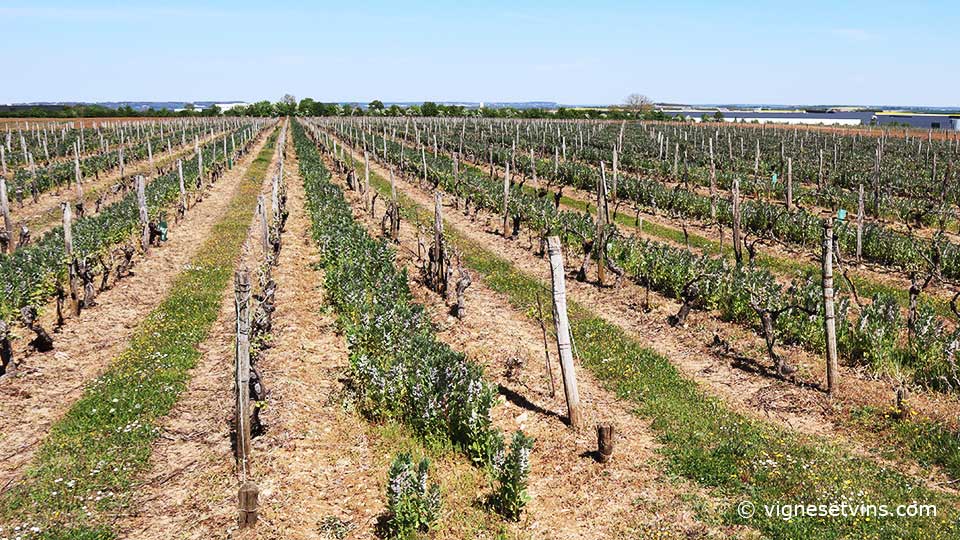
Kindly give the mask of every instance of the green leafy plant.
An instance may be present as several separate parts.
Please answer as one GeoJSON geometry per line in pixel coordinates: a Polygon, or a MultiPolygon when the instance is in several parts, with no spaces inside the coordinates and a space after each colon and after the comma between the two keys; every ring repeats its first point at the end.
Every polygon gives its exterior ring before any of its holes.
{"type": "Polygon", "coordinates": [[[527,480],[530,470],[530,452],[532,451],[534,440],[517,430],[508,449],[502,450],[494,460],[494,475],[497,481],[497,486],[491,497],[491,503],[501,515],[512,520],[518,520],[529,498],[526,492],[527,480]]]}
{"type": "Polygon", "coordinates": [[[415,538],[418,534],[427,532],[434,526],[438,518],[441,504],[441,496],[439,484],[428,480],[429,460],[425,458],[415,463],[410,454],[404,452],[397,455],[389,470],[387,490],[388,515],[385,521],[385,531],[389,537],[402,539],[415,538]]]}

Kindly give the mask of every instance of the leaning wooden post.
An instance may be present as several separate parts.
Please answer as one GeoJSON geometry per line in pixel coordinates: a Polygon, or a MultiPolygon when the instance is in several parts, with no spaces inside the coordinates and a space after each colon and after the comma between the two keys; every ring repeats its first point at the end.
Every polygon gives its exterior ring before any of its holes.
{"type": "Polygon", "coordinates": [[[832,216],[824,220],[823,227],[824,231],[822,261],[822,282],[824,306],[824,322],[826,341],[826,364],[828,395],[832,397],[836,395],[838,387],[838,367],[835,312],[834,307],[833,262],[833,233],[832,216]]]}
{"type": "Polygon", "coordinates": [[[577,428],[581,426],[582,422],[576,376],[574,368],[565,293],[565,274],[560,239],[556,236],[550,236],[547,240],[551,271],[553,294],[554,320],[565,395],[568,409],[568,419],[571,426],[577,428]]]}
{"type": "Polygon", "coordinates": [[[503,186],[503,234],[504,238],[511,238],[511,233],[509,215],[510,168],[510,162],[506,163],[503,186]]]}
{"type": "Polygon", "coordinates": [[[149,218],[145,194],[145,189],[144,178],[141,174],[136,177],[136,189],[140,223],[141,223],[141,246],[145,255],[148,251],[150,238],[149,233],[149,218]]]}
{"type": "Polygon", "coordinates": [[[732,223],[733,245],[735,259],[738,265],[742,263],[742,241],[740,228],[741,224],[740,207],[739,178],[734,178],[731,191],[732,201],[732,223]]]}
{"type": "Polygon", "coordinates": [[[862,239],[864,219],[864,187],[862,183],[860,183],[858,193],[858,211],[856,225],[856,256],[858,263],[861,261],[862,253],[862,239]]]}
{"type": "Polygon", "coordinates": [[[61,204],[63,213],[64,251],[68,272],[68,278],[70,293],[70,310],[75,315],[80,315],[80,306],[77,282],[77,275],[76,266],[74,262],[72,230],[72,215],[71,206],[67,201],[61,204]]]}
{"type": "Polygon", "coordinates": [[[0,213],[2,213],[4,223],[4,227],[7,237],[7,250],[10,254],[14,252],[15,247],[13,227],[13,223],[10,215],[9,204],[7,193],[7,189],[5,176],[0,175],[0,213]]]}

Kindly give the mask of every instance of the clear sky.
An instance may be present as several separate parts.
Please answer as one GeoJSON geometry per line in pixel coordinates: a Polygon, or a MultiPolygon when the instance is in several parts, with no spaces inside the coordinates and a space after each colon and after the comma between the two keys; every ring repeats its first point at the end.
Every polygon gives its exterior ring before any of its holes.
{"type": "Polygon", "coordinates": [[[360,2],[223,1],[205,2],[4,1],[0,0],[0,103],[38,101],[278,100],[285,93],[327,101],[526,101],[541,100],[572,104],[620,103],[629,92],[643,93],[658,101],[694,103],[837,103],[960,106],[960,4],[956,0],[931,2],[845,2],[841,0],[796,2],[698,1],[625,2],[517,1],[450,2],[405,0],[360,2]]]}

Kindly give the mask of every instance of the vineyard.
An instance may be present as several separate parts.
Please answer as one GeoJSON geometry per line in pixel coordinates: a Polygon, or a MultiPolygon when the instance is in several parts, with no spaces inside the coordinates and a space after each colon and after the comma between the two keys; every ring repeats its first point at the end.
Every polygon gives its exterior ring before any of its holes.
{"type": "Polygon", "coordinates": [[[668,538],[960,539],[960,137],[904,128],[849,130],[685,122],[425,116],[240,116],[33,122],[20,120],[0,123],[0,420],[0,539],[668,538]],[[823,513],[839,504],[852,514],[823,513]]]}

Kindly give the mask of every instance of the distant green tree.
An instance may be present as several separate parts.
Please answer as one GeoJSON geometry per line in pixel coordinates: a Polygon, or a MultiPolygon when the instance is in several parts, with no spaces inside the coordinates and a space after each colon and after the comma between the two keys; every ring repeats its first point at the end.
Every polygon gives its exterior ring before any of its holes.
{"type": "Polygon", "coordinates": [[[719,122],[723,122],[725,117],[724,116],[722,112],[718,110],[714,113],[713,118],[714,116],[714,121],[719,122]]]}
{"type": "Polygon", "coordinates": [[[368,109],[372,111],[382,112],[385,107],[383,102],[379,100],[372,100],[368,105],[368,109]]]}
{"type": "Polygon", "coordinates": [[[296,115],[297,109],[297,102],[295,97],[290,94],[285,94],[278,103],[274,105],[275,114],[282,116],[291,116],[296,115]]]}
{"type": "Polygon", "coordinates": [[[422,104],[420,108],[420,115],[426,117],[433,117],[438,116],[439,112],[438,104],[428,101],[422,104]]]}
{"type": "Polygon", "coordinates": [[[263,117],[274,116],[276,112],[274,105],[270,102],[266,100],[264,100],[251,104],[248,108],[248,115],[252,116],[263,117]]]}
{"type": "Polygon", "coordinates": [[[301,99],[297,108],[297,113],[301,116],[319,116],[316,114],[317,102],[311,98],[305,98],[301,99]]]}

